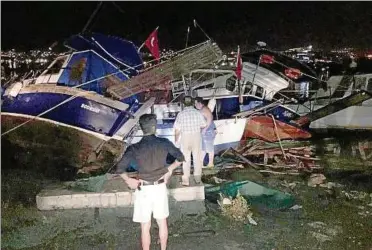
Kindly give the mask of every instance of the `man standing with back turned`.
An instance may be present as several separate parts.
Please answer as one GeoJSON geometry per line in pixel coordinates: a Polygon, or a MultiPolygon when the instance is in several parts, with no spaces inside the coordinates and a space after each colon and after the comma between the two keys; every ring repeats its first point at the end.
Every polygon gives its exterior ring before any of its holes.
{"type": "Polygon", "coordinates": [[[159,228],[159,236],[162,250],[166,250],[168,235],[167,218],[169,215],[168,196],[166,184],[171,176],[173,171],[176,167],[180,166],[184,159],[182,152],[171,143],[168,139],[156,137],[155,135],[157,122],[155,114],[144,114],[139,119],[139,123],[144,135],[141,141],[128,147],[123,157],[117,166],[116,173],[121,174],[121,176],[131,189],[136,189],[135,195],[133,221],[141,223],[141,241],[143,250],[149,250],[151,242],[150,230],[151,226],[151,213],[157,221],[159,228]],[[126,171],[130,164],[135,161],[138,167],[138,171],[139,179],[131,178],[127,176],[126,171]],[[166,169],[166,160],[168,153],[177,159],[166,169]]]}
{"type": "Polygon", "coordinates": [[[181,149],[185,157],[185,163],[183,163],[183,168],[182,185],[189,186],[189,182],[191,161],[191,152],[193,156],[194,174],[195,181],[198,185],[201,181],[202,167],[203,164],[201,158],[201,131],[207,124],[202,114],[192,106],[194,105],[193,100],[190,96],[186,96],[184,99],[185,108],[177,115],[174,126],[175,132],[175,139],[176,145],[180,140],[181,149]]]}

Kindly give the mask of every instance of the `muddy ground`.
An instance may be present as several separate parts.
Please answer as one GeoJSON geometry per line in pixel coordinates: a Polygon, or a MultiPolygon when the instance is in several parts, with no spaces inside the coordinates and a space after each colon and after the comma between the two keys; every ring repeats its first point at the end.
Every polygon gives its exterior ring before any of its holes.
{"type": "MultiPolygon", "coordinates": [[[[241,170],[237,172],[226,173],[219,177],[236,180],[249,180],[293,194],[296,199],[296,204],[303,207],[296,210],[272,210],[261,207],[253,207],[253,217],[257,222],[258,226],[234,222],[222,217],[218,205],[213,201],[205,200],[206,212],[196,215],[181,216],[171,215],[169,223],[169,249],[307,249],[372,249],[372,188],[372,163],[346,159],[341,160],[328,157],[323,164],[327,164],[325,174],[328,180],[345,186],[341,188],[308,187],[306,176],[295,177],[277,176],[263,176],[252,170],[241,170]]],[[[75,210],[45,213],[36,210],[35,195],[46,183],[54,182],[30,171],[2,171],[2,249],[139,249],[139,226],[131,221],[130,215],[90,210],[75,210]]],[[[154,224],[152,249],[160,249],[157,244],[156,226],[154,224]]],[[[205,183],[212,180],[204,179],[205,183]]]]}

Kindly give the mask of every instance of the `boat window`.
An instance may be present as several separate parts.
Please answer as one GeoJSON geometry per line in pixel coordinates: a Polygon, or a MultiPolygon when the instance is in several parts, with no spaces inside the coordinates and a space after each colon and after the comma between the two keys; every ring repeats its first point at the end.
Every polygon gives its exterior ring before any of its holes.
{"type": "Polygon", "coordinates": [[[256,90],[256,94],[254,94],[258,97],[263,97],[263,93],[264,89],[262,87],[258,86],[255,87],[257,87],[256,90]]]}
{"type": "Polygon", "coordinates": [[[236,82],[237,78],[234,76],[232,76],[226,80],[226,89],[229,91],[233,91],[235,90],[236,82]]]}
{"type": "Polygon", "coordinates": [[[366,77],[357,77],[356,76],[355,81],[354,89],[359,90],[364,88],[366,80],[366,77]]]}
{"type": "Polygon", "coordinates": [[[369,78],[368,81],[367,85],[367,89],[366,90],[370,92],[372,92],[372,78],[369,78]]]}
{"type": "Polygon", "coordinates": [[[63,58],[59,58],[55,60],[51,67],[47,70],[45,74],[58,74],[62,67],[65,61],[66,57],[61,57],[63,58]]]}
{"type": "Polygon", "coordinates": [[[245,84],[244,89],[244,94],[249,94],[251,91],[253,87],[252,83],[247,81],[245,84]]]}

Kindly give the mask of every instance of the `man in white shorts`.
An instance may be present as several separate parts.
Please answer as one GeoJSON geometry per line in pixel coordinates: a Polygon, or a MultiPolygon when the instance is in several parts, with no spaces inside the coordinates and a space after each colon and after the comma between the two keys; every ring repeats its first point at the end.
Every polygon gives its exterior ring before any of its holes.
{"type": "Polygon", "coordinates": [[[128,147],[123,157],[117,166],[116,173],[120,174],[129,187],[136,190],[135,195],[133,221],[141,224],[141,241],[143,250],[149,250],[151,242],[150,230],[151,226],[151,214],[156,219],[159,227],[159,237],[162,250],[166,250],[168,236],[167,217],[169,216],[168,197],[166,184],[175,168],[181,165],[184,160],[184,156],[180,150],[174,146],[174,144],[167,139],[155,136],[156,128],[156,115],[152,114],[145,114],[140,117],[139,122],[144,135],[141,141],[128,147]],[[129,178],[125,172],[132,162],[135,162],[138,168],[139,179],[129,178]],[[167,169],[166,164],[166,159],[168,154],[172,155],[176,160],[167,169]]]}

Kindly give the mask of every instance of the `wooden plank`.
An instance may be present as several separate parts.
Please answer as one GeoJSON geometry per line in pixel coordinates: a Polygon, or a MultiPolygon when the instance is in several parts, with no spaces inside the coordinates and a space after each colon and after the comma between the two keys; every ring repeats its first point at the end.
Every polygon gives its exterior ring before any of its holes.
{"type": "Polygon", "coordinates": [[[234,155],[238,157],[243,161],[255,169],[260,169],[260,167],[255,164],[242,155],[232,148],[230,148],[231,151],[234,155]]]}

